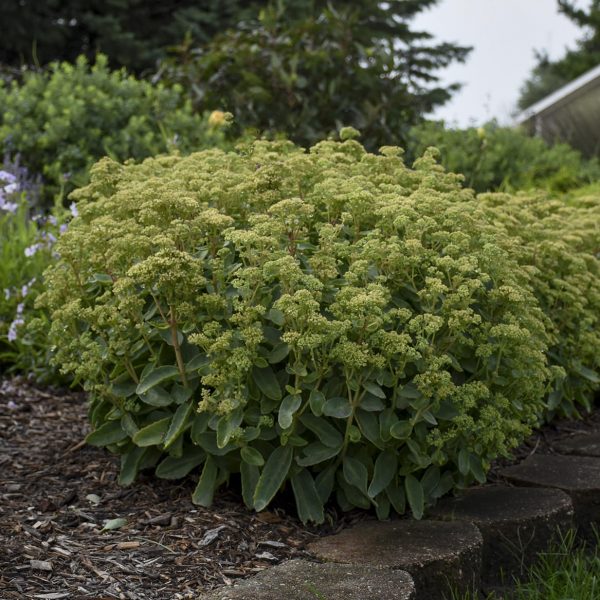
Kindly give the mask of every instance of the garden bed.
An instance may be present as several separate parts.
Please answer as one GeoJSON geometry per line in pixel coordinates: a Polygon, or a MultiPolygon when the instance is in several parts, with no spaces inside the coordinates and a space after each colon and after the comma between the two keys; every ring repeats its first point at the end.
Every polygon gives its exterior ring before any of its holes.
{"type": "Polygon", "coordinates": [[[280,507],[257,514],[248,510],[234,492],[220,493],[211,509],[194,506],[191,501],[191,492],[196,482],[191,477],[181,482],[163,481],[144,476],[128,489],[117,485],[118,459],[105,450],[83,445],[82,441],[89,429],[84,399],[81,394],[37,389],[20,380],[4,380],[0,385],[0,587],[3,599],[118,598],[137,600],[196,598],[199,592],[258,572],[284,559],[306,556],[305,545],[320,535],[329,534],[362,517],[355,513],[340,519],[331,514],[330,524],[319,528],[304,527],[280,507]],[[101,532],[106,520],[126,518],[127,524],[118,529],[101,532]]]}
{"type": "MultiPolygon", "coordinates": [[[[329,535],[369,515],[353,512],[341,518],[330,511],[326,527],[304,527],[281,506],[258,514],[249,511],[234,491],[219,493],[211,510],[192,505],[190,497],[195,482],[191,476],[182,482],[164,481],[145,476],[128,489],[117,485],[118,459],[103,450],[81,444],[88,429],[83,394],[37,389],[20,380],[4,380],[0,385],[0,585],[6,599],[27,598],[120,598],[129,599],[194,598],[198,593],[255,574],[285,559],[311,556],[304,548],[321,535],[329,535]],[[128,522],[118,529],[101,532],[105,522],[120,517],[128,522]]],[[[551,453],[551,443],[572,433],[600,428],[600,410],[581,421],[559,421],[536,432],[515,453],[514,463],[534,453],[551,453]]],[[[490,480],[497,480],[497,468],[491,469],[490,480]]],[[[502,460],[498,468],[510,463],[502,460]]]]}

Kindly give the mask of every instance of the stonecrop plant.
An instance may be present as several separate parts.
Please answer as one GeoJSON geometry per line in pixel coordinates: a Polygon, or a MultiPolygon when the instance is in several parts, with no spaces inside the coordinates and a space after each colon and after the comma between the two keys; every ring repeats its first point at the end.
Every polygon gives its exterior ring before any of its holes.
{"type": "Polygon", "coordinates": [[[306,151],[288,142],[257,141],[229,152],[213,149],[186,156],[162,156],[126,166],[105,158],[92,168],[90,184],[72,194],[80,212],[55,247],[61,258],[45,273],[47,290],[38,301],[52,313],[51,337],[57,362],[89,391],[92,431],[87,440],[122,455],[121,483],[130,484],[140,469],[155,467],[158,478],[181,478],[196,469],[200,475],[192,500],[206,507],[219,487],[239,476],[244,503],[260,512],[284,486],[292,490],[301,520],[323,522],[325,503],[335,500],[342,509],[374,507],[380,518],[409,509],[419,519],[427,505],[447,492],[484,479],[491,459],[507,453],[537,424],[546,407],[544,397],[556,378],[544,354],[553,340],[533,288],[525,250],[489,218],[489,208],[460,184],[460,176],[445,173],[429,151],[410,169],[405,166],[399,148],[385,146],[378,155],[367,153],[345,128],[342,142],[324,141],[306,151]]]}
{"type": "Polygon", "coordinates": [[[479,196],[480,202],[490,209],[489,218],[498,228],[503,227],[509,238],[516,241],[519,249],[515,257],[530,273],[534,292],[548,320],[547,330],[552,340],[547,352],[548,362],[555,374],[554,383],[548,397],[546,419],[558,414],[572,418],[579,416],[581,411],[591,410],[594,391],[600,387],[600,200],[597,195],[585,195],[570,202],[554,199],[544,192],[511,194],[483,194],[479,196]]]}

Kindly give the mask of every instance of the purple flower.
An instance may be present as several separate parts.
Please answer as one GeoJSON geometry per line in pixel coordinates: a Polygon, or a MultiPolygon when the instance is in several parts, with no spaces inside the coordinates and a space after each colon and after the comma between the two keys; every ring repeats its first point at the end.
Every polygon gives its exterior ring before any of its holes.
{"type": "Polygon", "coordinates": [[[18,204],[13,202],[7,202],[0,194],[0,210],[3,210],[10,213],[15,213],[18,207],[18,204]]]}
{"type": "Polygon", "coordinates": [[[8,331],[7,336],[9,342],[13,342],[18,338],[17,328],[25,323],[24,319],[20,317],[16,317],[12,322],[10,326],[8,331]]]}
{"type": "Polygon", "coordinates": [[[56,226],[58,223],[57,219],[55,216],[51,215],[48,217],[48,221],[51,225],[56,226]]]}
{"type": "Polygon", "coordinates": [[[66,224],[61,224],[59,230],[60,234],[62,234],[66,232],[68,228],[68,225],[66,224]]]}
{"type": "Polygon", "coordinates": [[[17,177],[13,174],[4,170],[0,170],[0,180],[7,181],[10,183],[12,183],[16,182],[17,177]]]}
{"type": "Polygon", "coordinates": [[[25,247],[24,253],[27,258],[34,256],[41,247],[41,244],[37,243],[36,243],[32,245],[26,248],[25,247]]]}
{"type": "Polygon", "coordinates": [[[74,218],[79,216],[79,213],[76,204],[73,202],[72,202],[69,207],[71,214],[73,217],[74,218]]]}

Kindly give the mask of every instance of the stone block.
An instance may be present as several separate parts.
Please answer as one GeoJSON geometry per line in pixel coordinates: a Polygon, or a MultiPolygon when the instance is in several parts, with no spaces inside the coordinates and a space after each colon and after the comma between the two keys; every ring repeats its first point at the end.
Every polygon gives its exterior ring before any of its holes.
{"type": "Polygon", "coordinates": [[[415,585],[410,575],[402,570],[390,571],[364,566],[337,564],[321,564],[295,559],[268,569],[231,587],[223,587],[201,596],[199,600],[416,600],[415,585]]]}
{"type": "Polygon", "coordinates": [[[559,455],[532,455],[520,464],[505,468],[500,473],[506,480],[514,484],[524,486],[547,487],[559,489],[567,493],[571,498],[574,510],[574,522],[578,529],[580,535],[583,539],[594,542],[593,526],[600,527],[600,458],[559,455]]]}
{"type": "Polygon", "coordinates": [[[484,587],[510,584],[530,567],[538,553],[547,550],[560,530],[565,531],[573,526],[573,505],[569,495],[558,489],[491,485],[469,489],[462,496],[442,500],[430,512],[431,517],[446,520],[458,520],[474,523],[479,529],[483,537],[482,568],[482,580],[484,587]]]}
{"type": "Polygon", "coordinates": [[[443,600],[451,597],[450,588],[461,594],[479,588],[480,580],[482,537],[476,526],[470,523],[401,519],[387,522],[365,521],[336,535],[322,538],[309,545],[308,550],[319,559],[324,561],[360,565],[378,569],[387,569],[389,573],[398,570],[406,571],[412,575],[417,591],[417,599],[443,600]]]}

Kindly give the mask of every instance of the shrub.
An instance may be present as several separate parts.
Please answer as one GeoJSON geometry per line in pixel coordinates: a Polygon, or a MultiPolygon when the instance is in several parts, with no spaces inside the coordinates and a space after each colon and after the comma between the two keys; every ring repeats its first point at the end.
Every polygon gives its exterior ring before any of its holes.
{"type": "Polygon", "coordinates": [[[47,288],[40,303],[50,309],[57,363],[84,383],[91,396],[90,416],[94,429],[87,440],[122,454],[121,483],[131,483],[139,469],[154,466],[159,477],[178,478],[203,465],[193,501],[208,506],[216,489],[239,471],[244,502],[258,510],[265,508],[283,485],[291,485],[301,520],[323,521],[323,504],[333,497],[343,509],[375,506],[380,517],[409,508],[419,518],[425,505],[453,488],[484,480],[489,461],[519,443],[539,418],[549,377],[544,354],[547,343],[543,316],[529,288],[529,274],[517,264],[519,246],[498,233],[471,191],[460,188],[460,177],[444,173],[428,152],[412,170],[405,168],[398,148],[384,147],[380,155],[369,154],[355,140],[320,142],[307,153],[289,142],[258,142],[230,153],[212,149],[185,157],[167,156],[125,166],[105,158],[92,168],[91,184],[73,194],[81,212],[58,242],[59,261],[46,272],[47,288]]]}
{"type": "Polygon", "coordinates": [[[0,172],[0,369],[25,371],[40,381],[48,382],[57,379],[57,370],[50,366],[50,347],[47,341],[48,322],[44,312],[34,308],[35,298],[42,287],[43,273],[52,260],[52,248],[64,218],[59,212],[47,217],[30,215],[30,200],[37,198],[37,185],[29,179],[26,171],[17,164],[6,162],[0,172]],[[35,318],[38,322],[37,329],[28,330],[27,326],[35,318]]]}
{"type": "Polygon", "coordinates": [[[408,137],[408,152],[414,156],[420,156],[427,147],[434,146],[439,149],[443,166],[449,171],[465,174],[465,184],[479,192],[523,190],[533,188],[543,188],[556,192],[562,192],[582,185],[600,177],[600,168],[597,160],[587,161],[575,150],[567,144],[561,143],[549,146],[541,139],[528,136],[521,130],[509,127],[500,127],[493,121],[480,128],[471,127],[464,129],[448,128],[443,122],[426,122],[412,128],[408,137]]]}
{"type": "Polygon", "coordinates": [[[53,195],[70,191],[73,187],[87,183],[89,166],[106,154],[117,160],[134,159],[138,160],[172,149],[178,149],[184,152],[223,142],[221,129],[208,126],[206,118],[194,114],[180,87],[169,87],[134,78],[124,70],[109,71],[106,56],[98,55],[94,65],[90,65],[83,56],[74,64],[54,62],[47,71],[26,71],[21,82],[14,81],[8,86],[0,87],[0,143],[8,153],[19,152],[24,165],[33,173],[42,175],[47,186],[43,200],[46,208],[52,205],[53,195]]]}
{"type": "Polygon", "coordinates": [[[600,232],[598,225],[600,218],[600,200],[598,195],[578,195],[568,203],[548,197],[547,193],[539,192],[535,194],[486,194],[478,196],[481,203],[490,209],[490,220],[498,227],[504,227],[505,232],[517,242],[519,249],[515,257],[531,274],[534,292],[549,321],[547,326],[552,342],[547,353],[549,364],[555,370],[556,376],[549,396],[546,417],[551,418],[555,413],[570,417],[579,416],[580,408],[590,411],[593,392],[600,387],[600,261],[600,232]]]}

